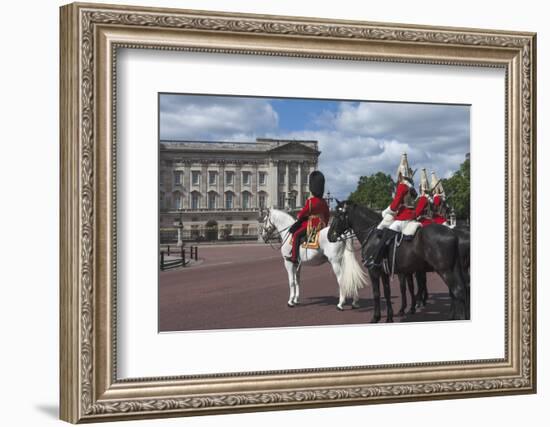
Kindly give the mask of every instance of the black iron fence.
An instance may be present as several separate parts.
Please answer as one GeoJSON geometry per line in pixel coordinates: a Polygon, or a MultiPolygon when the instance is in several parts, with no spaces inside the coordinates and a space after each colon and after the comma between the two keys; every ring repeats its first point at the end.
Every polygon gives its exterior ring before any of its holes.
{"type": "Polygon", "coordinates": [[[185,267],[193,260],[198,261],[198,246],[191,246],[187,248],[183,247],[179,248],[176,247],[176,251],[170,249],[172,248],[168,245],[166,251],[162,250],[160,252],[160,270],[163,271],[179,267],[185,267]],[[173,257],[169,259],[168,257],[173,257]]]}

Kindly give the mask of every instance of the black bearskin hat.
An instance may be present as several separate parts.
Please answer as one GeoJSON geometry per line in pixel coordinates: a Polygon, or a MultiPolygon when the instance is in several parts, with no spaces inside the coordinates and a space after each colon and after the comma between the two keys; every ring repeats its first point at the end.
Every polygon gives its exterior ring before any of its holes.
{"type": "Polygon", "coordinates": [[[313,171],[309,177],[309,189],[312,194],[317,197],[322,198],[324,193],[325,181],[324,175],[319,171],[313,171]]]}

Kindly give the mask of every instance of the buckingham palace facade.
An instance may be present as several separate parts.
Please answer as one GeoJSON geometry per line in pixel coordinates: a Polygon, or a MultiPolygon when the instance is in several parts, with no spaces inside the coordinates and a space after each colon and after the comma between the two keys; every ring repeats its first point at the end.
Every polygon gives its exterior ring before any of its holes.
{"type": "Polygon", "coordinates": [[[177,240],[177,226],[182,230],[183,240],[258,240],[258,219],[260,209],[266,207],[289,210],[299,209],[308,197],[308,178],[310,173],[317,169],[319,155],[318,142],[311,140],[284,140],[259,138],[254,142],[213,142],[160,140],[159,200],[161,244],[177,240]]]}

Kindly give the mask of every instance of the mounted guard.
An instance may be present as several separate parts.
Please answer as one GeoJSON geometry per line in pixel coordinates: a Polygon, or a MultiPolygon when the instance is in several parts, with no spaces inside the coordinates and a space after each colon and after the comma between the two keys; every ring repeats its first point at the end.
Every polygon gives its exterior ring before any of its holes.
{"type": "Polygon", "coordinates": [[[292,235],[292,248],[291,255],[285,258],[295,264],[298,263],[299,246],[303,237],[306,236],[306,243],[314,239],[320,230],[328,225],[330,216],[329,208],[327,203],[323,198],[325,183],[324,175],[319,171],[313,171],[309,177],[309,189],[311,196],[307,200],[304,206],[297,215],[297,221],[290,227],[289,231],[292,235]]]}
{"type": "Polygon", "coordinates": [[[445,225],[448,225],[446,217],[447,211],[446,197],[441,181],[437,177],[434,171],[432,171],[431,176],[431,186],[433,209],[432,219],[434,223],[445,225]]]}
{"type": "Polygon", "coordinates": [[[433,223],[432,214],[432,209],[431,207],[432,201],[430,197],[431,190],[428,181],[427,173],[424,167],[421,172],[420,183],[420,194],[417,199],[416,204],[415,213],[416,221],[420,222],[422,227],[429,225],[433,223]]]}
{"type": "Polygon", "coordinates": [[[381,233],[381,237],[373,255],[366,260],[365,265],[370,268],[381,265],[387,242],[404,229],[411,221],[415,219],[415,200],[417,193],[414,187],[413,177],[414,173],[408,163],[407,154],[403,152],[397,172],[397,185],[394,198],[389,206],[382,213],[383,218],[377,228],[381,233]]]}

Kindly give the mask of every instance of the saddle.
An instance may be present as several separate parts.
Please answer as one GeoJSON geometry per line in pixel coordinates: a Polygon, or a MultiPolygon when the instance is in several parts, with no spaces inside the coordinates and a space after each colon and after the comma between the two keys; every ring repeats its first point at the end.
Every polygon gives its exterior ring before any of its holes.
{"type": "Polygon", "coordinates": [[[307,226],[306,233],[300,236],[300,240],[299,244],[302,248],[307,249],[319,249],[320,245],[319,238],[320,230],[326,226],[321,220],[317,226],[313,226],[311,219],[310,217],[307,221],[307,226]]]}
{"type": "Polygon", "coordinates": [[[307,225],[306,237],[305,241],[300,246],[305,249],[319,249],[320,245],[319,241],[319,237],[321,229],[327,225],[321,219],[318,223],[317,226],[313,226],[312,218],[320,218],[313,214],[308,220],[307,225]]]}

